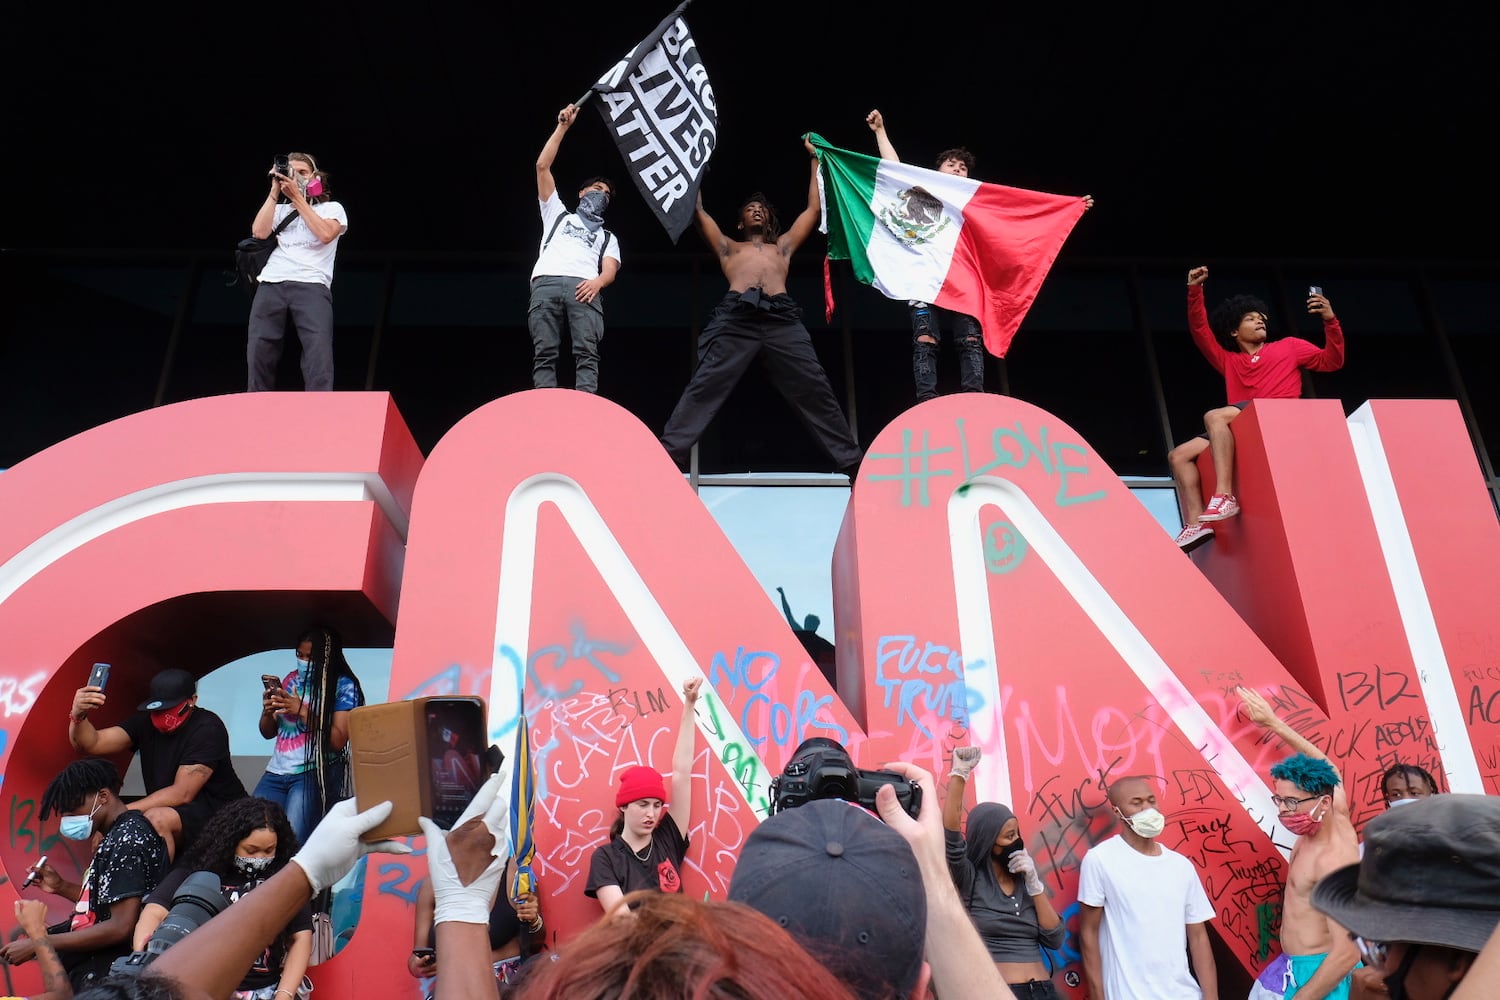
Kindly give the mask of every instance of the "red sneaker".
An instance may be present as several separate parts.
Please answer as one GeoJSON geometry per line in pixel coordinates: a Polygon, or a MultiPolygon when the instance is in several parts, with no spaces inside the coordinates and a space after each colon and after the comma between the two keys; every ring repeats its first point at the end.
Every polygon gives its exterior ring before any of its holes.
{"type": "Polygon", "coordinates": [[[1199,518],[1199,522],[1212,522],[1226,519],[1236,516],[1240,511],[1240,504],[1233,495],[1223,494],[1216,494],[1211,497],[1204,513],[1199,518]]]}
{"type": "Polygon", "coordinates": [[[1199,523],[1185,526],[1175,540],[1176,544],[1185,552],[1189,552],[1211,540],[1214,535],[1214,529],[1208,525],[1199,523]]]}

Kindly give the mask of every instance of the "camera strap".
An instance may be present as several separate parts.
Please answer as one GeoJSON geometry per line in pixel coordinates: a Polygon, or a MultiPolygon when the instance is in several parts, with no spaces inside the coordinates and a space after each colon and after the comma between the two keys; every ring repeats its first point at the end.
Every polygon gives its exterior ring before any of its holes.
{"type": "MultiPolygon", "coordinates": [[[[604,237],[599,247],[596,266],[602,274],[602,266],[608,244],[613,235],[607,228],[601,227],[599,231],[604,237]]],[[[542,244],[541,253],[545,253],[557,231],[570,213],[563,213],[555,220],[542,244]]]]}
{"type": "Polygon", "coordinates": [[[300,217],[300,213],[294,208],[272,231],[268,239],[275,239],[294,221],[300,217]]]}

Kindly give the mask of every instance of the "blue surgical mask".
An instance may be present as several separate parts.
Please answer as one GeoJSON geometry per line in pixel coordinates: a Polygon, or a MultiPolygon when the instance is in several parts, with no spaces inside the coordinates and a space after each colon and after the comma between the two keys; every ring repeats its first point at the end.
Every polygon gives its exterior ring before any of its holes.
{"type": "Polygon", "coordinates": [[[306,671],[310,666],[312,662],[308,659],[303,659],[299,657],[295,660],[300,670],[306,671]]]}
{"type": "Polygon", "coordinates": [[[76,841],[87,841],[94,833],[93,816],[99,806],[97,793],[96,802],[88,814],[79,816],[69,815],[61,816],[59,824],[61,836],[76,841]]]}

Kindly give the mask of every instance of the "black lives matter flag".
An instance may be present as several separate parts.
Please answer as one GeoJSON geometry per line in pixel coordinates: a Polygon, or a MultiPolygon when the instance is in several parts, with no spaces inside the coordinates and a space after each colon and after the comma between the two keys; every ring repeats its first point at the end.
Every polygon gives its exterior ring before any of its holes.
{"type": "Polygon", "coordinates": [[[599,109],[617,144],[635,183],[675,243],[693,220],[698,188],[716,142],[717,114],[715,98],[697,48],[681,15],[689,3],[682,3],[591,88],[600,95],[599,109]]]}

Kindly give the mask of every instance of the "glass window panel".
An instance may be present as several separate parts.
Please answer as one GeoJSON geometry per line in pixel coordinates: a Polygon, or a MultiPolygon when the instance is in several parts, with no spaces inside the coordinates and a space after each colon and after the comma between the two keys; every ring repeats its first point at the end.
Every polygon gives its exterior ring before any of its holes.
{"type": "Polygon", "coordinates": [[[851,492],[840,487],[802,487],[706,486],[699,489],[702,500],[780,614],[786,614],[778,587],[784,591],[793,621],[831,643],[837,636],[833,615],[831,565],[834,548],[851,492]]]}

